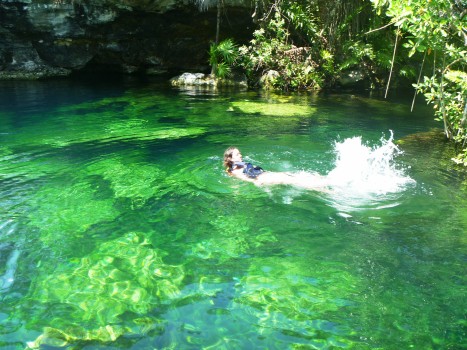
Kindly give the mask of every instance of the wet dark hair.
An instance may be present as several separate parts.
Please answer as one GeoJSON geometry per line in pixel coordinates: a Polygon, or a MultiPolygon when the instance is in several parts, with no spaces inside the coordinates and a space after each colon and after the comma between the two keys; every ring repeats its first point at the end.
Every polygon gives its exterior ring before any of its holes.
{"type": "Polygon", "coordinates": [[[229,173],[232,169],[233,163],[232,159],[232,155],[234,150],[238,150],[238,148],[233,146],[228,148],[227,148],[224,153],[224,157],[223,161],[225,168],[226,166],[226,171],[229,171],[229,173]]]}

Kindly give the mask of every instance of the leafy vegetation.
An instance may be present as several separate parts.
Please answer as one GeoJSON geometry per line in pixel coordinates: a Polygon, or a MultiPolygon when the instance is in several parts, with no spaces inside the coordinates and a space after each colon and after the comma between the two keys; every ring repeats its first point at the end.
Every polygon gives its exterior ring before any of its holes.
{"type": "MultiPolygon", "coordinates": [[[[294,36],[289,29],[289,22],[286,15],[280,11],[276,11],[272,18],[266,21],[266,24],[254,32],[253,38],[248,46],[242,46],[240,49],[241,56],[244,58],[241,64],[246,71],[250,81],[254,81],[259,74],[261,78],[260,84],[267,88],[274,88],[286,90],[319,89],[323,87],[325,70],[333,67],[331,63],[333,58],[331,54],[322,54],[323,59],[317,62],[314,58],[314,53],[319,49],[308,46],[296,46],[292,38],[294,36]],[[319,69],[320,63],[324,63],[321,70],[319,69]]],[[[307,32],[313,33],[315,27],[310,24],[303,29],[307,32]]]]}
{"type": "Polygon", "coordinates": [[[236,45],[232,39],[226,39],[217,44],[213,42],[210,47],[209,56],[209,62],[212,68],[211,74],[219,78],[224,78],[229,77],[232,73],[232,67],[235,63],[237,59],[239,54],[238,49],[236,45]]]}
{"type": "Polygon", "coordinates": [[[376,8],[391,18],[391,23],[397,28],[397,32],[405,34],[404,46],[409,49],[409,57],[418,52],[424,54],[421,71],[426,58],[433,60],[432,71],[426,73],[423,80],[418,82],[415,86],[419,92],[423,93],[428,102],[434,105],[436,118],[443,122],[445,134],[451,140],[455,141],[459,146],[459,155],[453,159],[458,163],[467,165],[467,48],[467,31],[465,27],[465,18],[467,14],[466,2],[442,0],[434,1],[413,1],[408,4],[404,1],[396,0],[372,0],[376,8]]]}

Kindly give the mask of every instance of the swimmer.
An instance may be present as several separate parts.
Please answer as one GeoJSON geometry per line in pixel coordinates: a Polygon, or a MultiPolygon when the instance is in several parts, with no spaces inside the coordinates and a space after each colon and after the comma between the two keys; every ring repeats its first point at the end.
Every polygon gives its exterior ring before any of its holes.
{"type": "Polygon", "coordinates": [[[242,155],[239,149],[235,147],[229,147],[224,153],[224,165],[228,174],[237,178],[254,183],[259,186],[264,185],[290,185],[311,190],[326,190],[327,185],[324,177],[318,174],[314,174],[306,172],[272,172],[263,170],[262,168],[243,161],[242,155]]]}

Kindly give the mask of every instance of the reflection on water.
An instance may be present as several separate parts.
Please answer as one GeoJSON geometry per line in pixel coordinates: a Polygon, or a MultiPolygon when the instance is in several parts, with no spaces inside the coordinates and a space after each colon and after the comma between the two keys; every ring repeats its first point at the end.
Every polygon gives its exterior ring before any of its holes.
{"type": "Polygon", "coordinates": [[[164,85],[134,81],[94,85],[83,81],[0,83],[2,110],[0,117],[0,349],[78,348],[283,349],[301,348],[322,349],[457,349],[463,344],[465,321],[464,270],[467,223],[464,173],[451,171],[441,152],[420,144],[423,133],[434,125],[425,111],[409,115],[410,104],[346,95],[278,95],[244,91],[182,91],[169,89],[164,85]],[[222,152],[230,145],[237,145],[250,160],[268,170],[323,174],[331,184],[331,191],[321,193],[285,186],[262,188],[227,176],[222,166],[222,152]]]}
{"type": "Polygon", "coordinates": [[[20,253],[18,250],[14,249],[15,250],[12,250],[9,256],[5,265],[6,269],[5,268],[5,273],[1,276],[0,277],[0,293],[4,293],[8,291],[9,288],[13,285],[15,278],[15,274],[17,266],[17,262],[20,255],[20,253]]]}

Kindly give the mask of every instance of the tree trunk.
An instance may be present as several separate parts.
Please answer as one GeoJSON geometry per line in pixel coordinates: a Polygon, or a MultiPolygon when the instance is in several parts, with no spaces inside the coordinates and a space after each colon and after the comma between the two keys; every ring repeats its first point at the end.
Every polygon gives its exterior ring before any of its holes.
{"type": "MultiPolygon", "coordinates": [[[[216,27],[215,44],[216,48],[219,43],[220,24],[221,18],[221,14],[222,0],[218,0],[217,3],[217,14],[216,27]]],[[[217,62],[213,64],[212,63],[211,71],[211,75],[214,76],[216,75],[217,67],[217,62]]]]}
{"type": "Polygon", "coordinates": [[[218,0],[217,5],[217,14],[216,31],[215,44],[217,45],[219,42],[220,23],[221,19],[221,14],[222,0],[218,0]]]}

